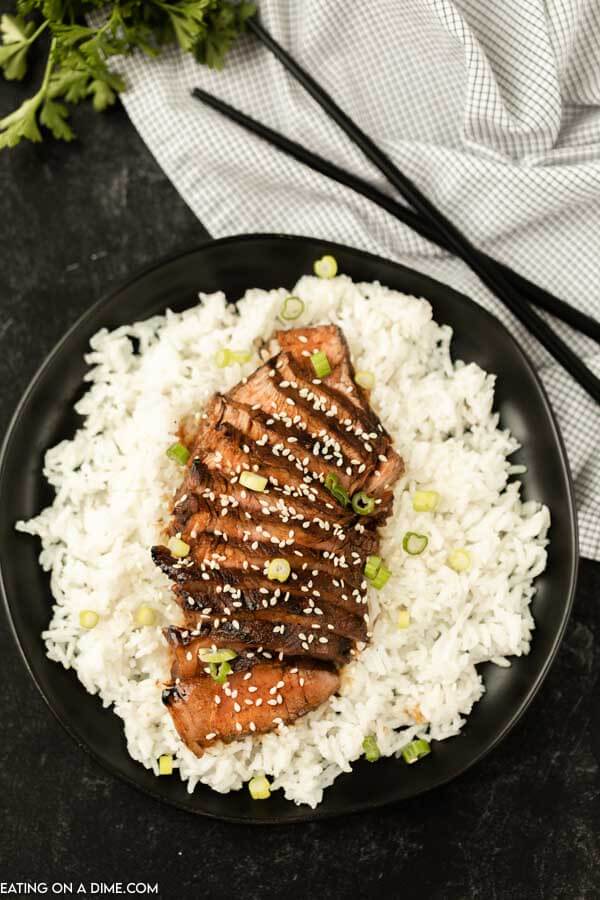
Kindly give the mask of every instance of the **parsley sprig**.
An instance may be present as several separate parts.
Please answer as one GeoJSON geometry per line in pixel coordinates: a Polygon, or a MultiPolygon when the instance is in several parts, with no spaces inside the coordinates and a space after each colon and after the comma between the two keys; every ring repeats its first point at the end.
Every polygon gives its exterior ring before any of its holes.
{"type": "Polygon", "coordinates": [[[165,45],[175,42],[185,51],[192,53],[199,62],[217,69],[222,67],[226,53],[244,28],[245,22],[256,11],[253,3],[222,0],[126,0],[110,3],[100,0],[16,0],[15,13],[0,16],[0,68],[7,80],[22,80],[27,72],[31,48],[38,42],[48,45],[46,65],[40,88],[17,109],[0,120],[0,149],[14,146],[24,139],[36,142],[42,141],[42,128],[48,129],[56,139],[70,141],[76,136],[69,122],[70,107],[89,98],[98,112],[104,110],[115,102],[117,96],[125,87],[123,79],[111,66],[111,59],[138,50],[150,56],[157,56],[165,45]],[[101,13],[102,24],[94,26],[87,23],[86,14],[101,13]]]}

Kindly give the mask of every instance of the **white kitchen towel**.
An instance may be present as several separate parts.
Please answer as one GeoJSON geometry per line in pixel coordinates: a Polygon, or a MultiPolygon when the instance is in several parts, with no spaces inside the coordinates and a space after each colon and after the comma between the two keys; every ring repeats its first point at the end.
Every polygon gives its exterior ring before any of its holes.
{"type": "MultiPolygon", "coordinates": [[[[479,246],[572,304],[600,318],[600,3],[596,0],[378,0],[356,4],[344,0],[258,0],[262,21],[393,159],[479,246]]],[[[236,45],[222,72],[212,72],[175,50],[152,62],[136,54],[121,64],[129,87],[122,97],[130,117],[168,177],[213,236],[262,231],[310,235],[353,245],[394,259],[452,285],[495,313],[515,334],[539,370],[561,424],[576,484],[582,551],[588,557],[600,559],[600,410],[460,261],[434,247],[368,201],[291,160],[189,97],[197,84],[389,192],[389,186],[267,50],[249,34],[236,45]]],[[[557,322],[553,323],[574,349],[600,375],[600,347],[557,322]]]]}

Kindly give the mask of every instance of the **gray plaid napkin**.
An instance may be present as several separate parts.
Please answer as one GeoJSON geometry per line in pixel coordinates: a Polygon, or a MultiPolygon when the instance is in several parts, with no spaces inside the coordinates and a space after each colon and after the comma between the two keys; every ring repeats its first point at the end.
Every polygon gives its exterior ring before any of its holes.
{"type": "MultiPolygon", "coordinates": [[[[478,245],[569,302],[600,318],[600,6],[596,0],[415,0],[350,3],[346,0],[259,0],[263,23],[324,85],[390,156],[478,245]]],[[[600,410],[461,262],[432,246],[366,200],[290,160],[190,98],[190,89],[198,84],[388,191],[384,180],[266,50],[249,35],[236,46],[222,74],[209,71],[174,50],[156,62],[136,56],[122,62],[129,87],[123,99],[131,119],[177,190],[214,236],[259,231],[306,234],[347,243],[397,260],[460,289],[489,309],[510,328],[538,367],[562,426],[576,484],[583,554],[600,560],[600,410]]],[[[554,322],[575,351],[600,375],[600,351],[595,343],[554,322]]]]}

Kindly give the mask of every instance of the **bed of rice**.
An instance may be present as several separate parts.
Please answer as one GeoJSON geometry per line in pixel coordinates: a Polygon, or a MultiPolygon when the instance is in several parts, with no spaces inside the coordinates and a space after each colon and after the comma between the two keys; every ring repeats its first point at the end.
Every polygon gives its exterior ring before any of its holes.
{"type": "Polygon", "coordinates": [[[239,789],[255,774],[266,772],[293,802],[315,806],[339,773],[350,771],[366,735],[375,734],[382,755],[396,754],[415,736],[441,740],[456,735],[485,688],[475,666],[486,659],[507,667],[509,656],[527,654],[534,625],[530,610],[535,578],[545,567],[549,511],[536,502],[520,502],[519,468],[508,460],[518,445],[492,412],[494,377],[473,364],[453,363],[450,357],[451,329],[434,323],[429,303],[374,284],[356,284],[344,275],[328,281],[304,276],[292,291],[306,302],[299,324],[334,322],[344,330],[356,368],[377,373],[372,402],[406,464],[406,474],[396,487],[394,515],[383,531],[382,554],[394,574],[383,590],[370,592],[371,611],[376,615],[372,644],[344,670],[341,693],[290,727],[268,735],[214,746],[199,759],[182,744],[161,701],[161,682],[168,679],[169,659],[161,628],[180,619],[165,576],[152,564],[148,550],[160,537],[181,472],[165,455],[182,415],[200,411],[213,392],[227,389],[255,368],[259,360],[218,370],[212,359],[217,347],[256,348],[280,326],[276,316],[288,291],[251,290],[234,306],[221,293],[200,296],[199,304],[181,314],[172,313],[94,336],[91,342],[89,389],[76,408],[85,420],[74,438],[47,451],[44,473],[57,492],[55,502],[34,519],[17,527],[42,539],[41,565],[50,572],[55,602],[45,640],[49,657],[76,672],[83,685],[122,717],[130,755],[157,773],[158,756],[169,753],[191,792],[199,781],[221,792],[239,789]],[[435,513],[414,513],[410,496],[415,487],[437,490],[442,498],[435,513]],[[428,534],[430,543],[422,555],[410,558],[402,549],[402,535],[411,530],[428,534]],[[457,574],[445,564],[451,549],[468,548],[474,564],[467,574],[457,574]],[[140,604],[152,605],[158,613],[155,627],[135,627],[134,614],[140,604]],[[89,631],[79,627],[79,613],[86,608],[99,612],[99,624],[89,631]],[[401,604],[410,610],[409,628],[396,627],[401,604]]]}

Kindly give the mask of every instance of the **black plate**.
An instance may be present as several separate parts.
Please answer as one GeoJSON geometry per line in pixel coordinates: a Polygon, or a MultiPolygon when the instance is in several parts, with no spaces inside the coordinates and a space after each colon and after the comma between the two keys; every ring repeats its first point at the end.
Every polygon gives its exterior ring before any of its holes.
{"type": "Polygon", "coordinates": [[[488,752],[512,727],[535,695],[557,650],[568,619],[576,583],[578,548],[573,490],[563,444],[544,390],[522,350],[499,322],[471,300],[421,274],[364,252],[307,238],[253,235],[222,239],[153,266],[104,299],[80,319],[50,355],[31,383],[17,410],[4,445],[0,471],[0,569],[6,608],[25,662],[48,705],[75,740],[110,771],[155,797],[196,813],[237,821],[260,823],[291,822],[331,816],[382,805],[421,793],[456,777],[488,752]],[[509,427],[524,447],[513,459],[529,467],[523,479],[525,497],[544,501],[553,513],[548,568],[538,580],[533,610],[537,624],[530,655],[514,661],[510,669],[482,666],[486,690],[460,736],[434,745],[433,754],[414,767],[393,759],[357,764],[352,774],[340,776],[315,811],[286,802],[277,791],[267,803],[252,802],[246,790],[222,795],[200,785],[191,796],[177,778],[155,777],[128,757],[120,719],[84,690],[74,674],[47,659],[39,633],[48,625],[52,600],[48,579],[37,563],[40,542],[13,530],[15,520],[33,516],[53,498],[41,474],[45,450],[71,435],[78,421],[71,407],[82,392],[83,360],[91,336],[101,327],[112,328],[162,312],[167,306],[179,311],[195,303],[198,291],[224,290],[229,299],[237,299],[250,287],[292,286],[300,275],[311,272],[313,260],[332,251],[342,271],[358,281],[377,281],[402,291],[429,298],[437,321],[451,325],[455,331],[453,355],[498,374],[495,404],[504,426],[509,427]]]}

